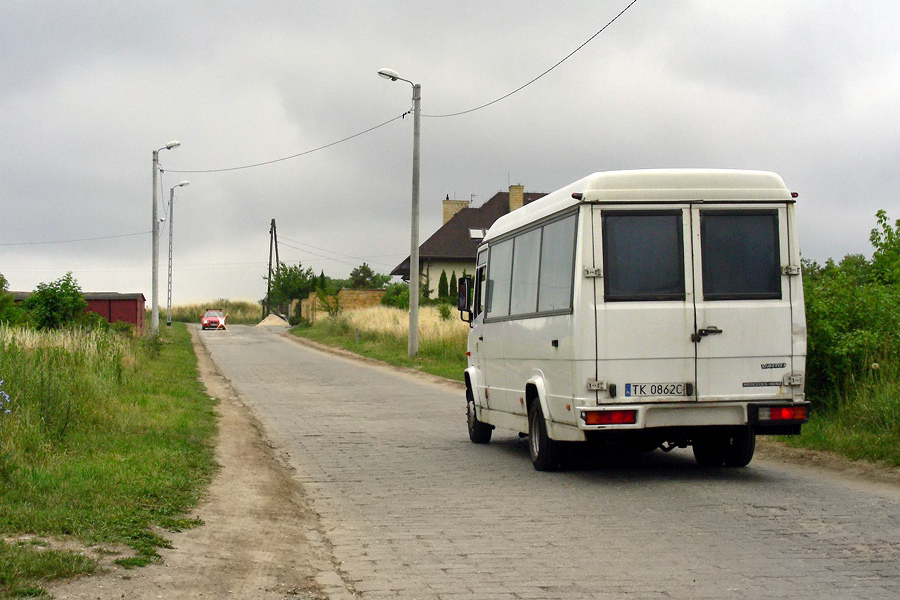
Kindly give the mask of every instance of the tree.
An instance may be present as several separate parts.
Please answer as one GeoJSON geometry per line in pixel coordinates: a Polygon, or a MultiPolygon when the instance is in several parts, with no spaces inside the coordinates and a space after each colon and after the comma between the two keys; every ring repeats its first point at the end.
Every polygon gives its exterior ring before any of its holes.
{"type": "Polygon", "coordinates": [[[448,280],[446,271],[442,270],[439,280],[438,289],[438,298],[441,299],[449,297],[448,280]]]}
{"type": "Polygon", "coordinates": [[[81,321],[87,307],[87,303],[77,282],[69,271],[67,274],[54,282],[38,284],[33,294],[23,302],[24,308],[30,315],[38,329],[57,329],[67,325],[77,324],[81,321]]]}
{"type": "Polygon", "coordinates": [[[876,214],[878,225],[870,231],[870,241],[875,249],[872,260],[872,270],[876,278],[884,284],[900,284],[900,219],[896,220],[893,226],[889,223],[885,210],[879,210],[876,214]]]}
{"type": "Polygon", "coordinates": [[[453,269],[451,276],[449,284],[448,296],[454,299],[457,294],[458,286],[458,281],[454,270],[453,269]]]}
{"type": "Polygon", "coordinates": [[[295,299],[305,299],[316,287],[318,280],[311,268],[303,268],[300,262],[295,265],[287,265],[281,262],[272,279],[269,303],[276,305],[283,305],[295,299]]]}
{"type": "Polygon", "coordinates": [[[376,273],[365,263],[360,266],[355,268],[351,271],[349,280],[350,284],[350,289],[382,289],[390,280],[390,276],[376,273]]]}
{"type": "Polygon", "coordinates": [[[13,296],[8,291],[8,282],[2,274],[0,274],[0,323],[15,323],[19,320],[21,315],[19,309],[16,307],[13,296]]]}

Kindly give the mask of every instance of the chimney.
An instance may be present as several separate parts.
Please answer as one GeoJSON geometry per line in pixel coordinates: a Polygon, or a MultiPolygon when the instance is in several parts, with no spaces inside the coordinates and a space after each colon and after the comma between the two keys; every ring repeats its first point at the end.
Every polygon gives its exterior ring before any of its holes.
{"type": "Polygon", "coordinates": [[[442,224],[446,224],[450,219],[463,209],[469,207],[469,202],[464,200],[450,200],[448,194],[446,199],[442,201],[443,211],[443,220],[442,224]]]}
{"type": "Polygon", "coordinates": [[[509,212],[516,210],[524,205],[524,185],[509,185],[509,212]]]}

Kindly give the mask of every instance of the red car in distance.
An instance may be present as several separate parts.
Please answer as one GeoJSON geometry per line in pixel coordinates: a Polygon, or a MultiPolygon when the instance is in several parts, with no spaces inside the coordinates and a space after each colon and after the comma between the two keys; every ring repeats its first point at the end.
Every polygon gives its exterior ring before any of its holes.
{"type": "Polygon", "coordinates": [[[226,316],[221,309],[206,309],[201,318],[201,326],[203,330],[210,329],[220,329],[225,330],[226,316]]]}

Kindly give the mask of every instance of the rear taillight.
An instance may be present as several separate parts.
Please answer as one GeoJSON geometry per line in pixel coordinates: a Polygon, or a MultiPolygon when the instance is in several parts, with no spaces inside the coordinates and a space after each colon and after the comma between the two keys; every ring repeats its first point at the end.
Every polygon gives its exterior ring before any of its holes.
{"type": "Polygon", "coordinates": [[[803,405],[797,406],[761,407],[758,409],[758,420],[761,422],[767,422],[790,421],[801,420],[805,421],[808,417],[807,406],[803,405]]]}
{"type": "Polygon", "coordinates": [[[582,418],[586,425],[622,425],[635,424],[637,421],[637,410],[610,410],[608,411],[598,411],[582,412],[582,418]]]}

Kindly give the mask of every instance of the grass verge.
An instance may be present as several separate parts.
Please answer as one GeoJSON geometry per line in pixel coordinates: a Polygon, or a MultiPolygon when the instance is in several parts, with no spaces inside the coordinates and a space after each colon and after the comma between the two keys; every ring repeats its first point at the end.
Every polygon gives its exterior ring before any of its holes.
{"type": "Polygon", "coordinates": [[[331,346],[341,348],[365,357],[462,382],[466,363],[465,351],[468,326],[453,315],[450,319],[442,317],[438,309],[430,306],[422,307],[419,314],[419,352],[413,360],[408,357],[408,313],[403,310],[380,306],[366,309],[350,310],[334,317],[320,319],[317,323],[311,326],[299,326],[290,330],[291,334],[331,346]]]}
{"type": "Polygon", "coordinates": [[[864,375],[854,379],[846,390],[819,404],[814,397],[810,399],[813,409],[809,423],[804,426],[801,436],[780,438],[786,445],[833,452],[851,459],[879,462],[895,467],[900,467],[900,369],[897,365],[883,364],[876,370],[870,370],[864,375]]]}
{"type": "Polygon", "coordinates": [[[68,336],[74,347],[41,333],[0,330],[0,377],[10,411],[0,416],[0,598],[39,595],[41,582],[92,572],[98,562],[79,552],[51,549],[59,539],[85,547],[131,546],[136,556],[117,561],[126,566],[139,566],[160,560],[156,548],[168,546],[166,540],[153,532],[154,526],[175,531],[200,524],[184,515],[197,505],[214,472],[214,441],[216,422],[213,403],[197,378],[197,362],[186,326],[177,323],[154,341],[124,339],[113,333],[97,334],[95,341],[79,348],[86,334],[75,331],[68,336]],[[26,535],[33,542],[14,541],[26,535]]]}

